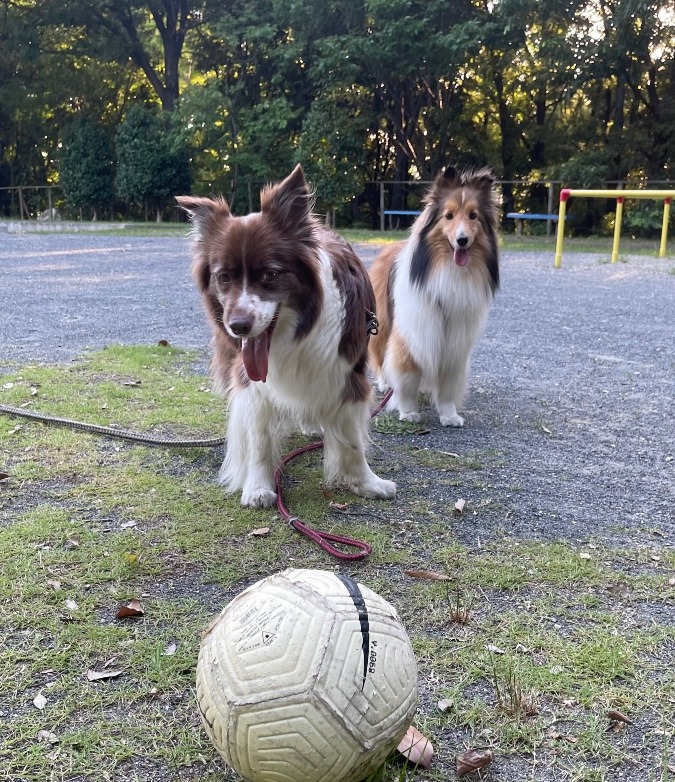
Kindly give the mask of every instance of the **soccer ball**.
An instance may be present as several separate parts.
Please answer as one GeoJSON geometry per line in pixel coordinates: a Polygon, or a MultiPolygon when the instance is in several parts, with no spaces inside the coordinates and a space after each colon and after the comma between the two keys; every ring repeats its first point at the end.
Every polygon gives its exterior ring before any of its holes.
{"type": "Polygon", "coordinates": [[[411,723],[418,701],[416,662],[410,641],[393,607],[376,593],[341,574],[318,570],[287,570],[257,582],[234,598],[207,629],[201,644],[197,668],[197,699],[207,734],[224,760],[248,782],[357,782],[376,770],[399,742],[411,723]]]}

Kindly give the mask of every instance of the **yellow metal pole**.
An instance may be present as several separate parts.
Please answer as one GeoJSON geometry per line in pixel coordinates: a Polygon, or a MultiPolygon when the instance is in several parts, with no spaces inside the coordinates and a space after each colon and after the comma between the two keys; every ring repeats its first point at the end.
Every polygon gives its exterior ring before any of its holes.
{"type": "Polygon", "coordinates": [[[618,260],[619,245],[621,228],[623,208],[624,198],[622,197],[617,197],[617,202],[615,218],[615,224],[614,235],[611,259],[611,263],[616,263],[618,260]]]}
{"type": "Polygon", "coordinates": [[[661,239],[659,253],[658,257],[662,258],[666,256],[666,248],[668,228],[669,218],[670,212],[671,198],[664,198],[664,204],[663,221],[662,226],[661,239]]]}
{"type": "Polygon", "coordinates": [[[556,240],[556,246],[554,262],[554,268],[558,268],[561,266],[566,210],[566,202],[570,196],[570,191],[567,189],[562,189],[560,194],[559,215],[556,240]]]}

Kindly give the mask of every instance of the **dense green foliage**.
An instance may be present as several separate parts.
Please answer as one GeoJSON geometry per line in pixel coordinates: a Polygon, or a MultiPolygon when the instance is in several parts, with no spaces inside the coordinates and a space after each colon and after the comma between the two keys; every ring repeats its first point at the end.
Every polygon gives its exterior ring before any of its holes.
{"type": "MultiPolygon", "coordinates": [[[[83,115],[92,118],[114,137],[133,105],[155,106],[163,111],[161,142],[167,155],[189,156],[194,191],[224,193],[241,210],[254,205],[259,182],[284,176],[297,159],[302,161],[317,187],[320,209],[338,208],[344,220],[377,208],[377,192],[366,183],[384,179],[402,181],[386,193],[392,207],[403,204],[408,180],[429,179],[447,162],[490,164],[502,180],[555,179],[590,187],[618,181],[662,181],[672,178],[675,165],[675,10],[671,0],[419,0],[325,0],[319,3],[277,0],[5,0],[0,14],[0,186],[55,183],[64,178],[64,128],[83,115]]],[[[164,167],[172,181],[143,192],[123,186],[127,199],[163,206],[175,188],[177,171],[164,167]]],[[[507,183],[504,190],[506,209],[520,197],[507,183]]],[[[79,206],[71,191],[69,207],[79,206]]]]}
{"type": "Polygon", "coordinates": [[[154,207],[158,212],[158,220],[162,204],[170,197],[190,190],[190,180],[187,160],[180,149],[176,151],[171,149],[171,141],[161,116],[139,103],[131,107],[117,130],[116,139],[117,162],[116,189],[119,197],[131,204],[154,207]]]}
{"type": "Polygon", "coordinates": [[[61,184],[67,201],[75,207],[93,209],[95,217],[98,211],[111,206],[115,196],[114,183],[114,152],[112,142],[103,127],[94,123],[90,118],[85,116],[75,121],[64,129],[59,171],[61,184]]]}

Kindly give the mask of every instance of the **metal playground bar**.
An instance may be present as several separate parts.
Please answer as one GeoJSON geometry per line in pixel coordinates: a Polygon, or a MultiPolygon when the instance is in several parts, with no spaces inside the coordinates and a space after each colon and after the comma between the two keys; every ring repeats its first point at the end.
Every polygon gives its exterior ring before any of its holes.
{"type": "Polygon", "coordinates": [[[664,207],[659,257],[666,257],[666,244],[671,201],[675,195],[675,190],[604,190],[562,189],[560,193],[559,215],[557,233],[554,267],[558,268],[561,264],[566,211],[566,204],[570,196],[590,198],[616,198],[617,204],[611,262],[614,263],[618,261],[619,244],[624,201],[628,198],[664,200],[664,207]]]}

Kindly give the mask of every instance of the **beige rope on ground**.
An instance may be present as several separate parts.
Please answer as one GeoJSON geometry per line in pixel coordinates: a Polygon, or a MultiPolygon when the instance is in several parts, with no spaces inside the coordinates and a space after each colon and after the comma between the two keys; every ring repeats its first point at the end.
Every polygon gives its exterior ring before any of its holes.
{"type": "Polygon", "coordinates": [[[176,448],[202,448],[215,447],[225,443],[226,438],[194,439],[174,439],[166,437],[152,436],[108,426],[102,426],[49,415],[7,405],[0,405],[0,413],[31,419],[44,423],[58,425],[91,433],[103,435],[152,446],[160,446],[176,448]]]}

